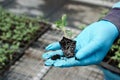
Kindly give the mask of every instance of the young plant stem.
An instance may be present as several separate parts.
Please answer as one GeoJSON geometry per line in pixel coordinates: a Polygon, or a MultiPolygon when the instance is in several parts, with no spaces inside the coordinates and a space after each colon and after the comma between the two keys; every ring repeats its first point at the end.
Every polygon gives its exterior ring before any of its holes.
{"type": "Polygon", "coordinates": [[[65,26],[62,30],[64,34],[64,37],[68,37],[66,33],[66,31],[65,26]]]}

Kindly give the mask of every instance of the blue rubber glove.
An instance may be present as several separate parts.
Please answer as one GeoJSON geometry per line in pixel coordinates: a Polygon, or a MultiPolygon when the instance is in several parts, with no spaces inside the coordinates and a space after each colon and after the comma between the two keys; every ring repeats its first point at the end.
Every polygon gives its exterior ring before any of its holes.
{"type": "Polygon", "coordinates": [[[61,57],[60,59],[54,60],[51,59],[52,56],[58,54],[62,56],[63,55],[63,51],[62,53],[61,48],[58,42],[56,42],[51,44],[46,47],[46,50],[54,50],[49,52],[48,52],[44,54],[43,54],[42,58],[46,60],[45,63],[45,65],[49,66],[64,67],[65,67],[82,66],[94,64],[97,64],[101,62],[106,55],[112,45],[114,41],[117,37],[119,33],[118,30],[115,25],[110,22],[103,20],[96,22],[90,25],[86,28],[74,39],[76,42],[75,57],[69,58],[61,57]]]}
{"type": "Polygon", "coordinates": [[[120,8],[120,2],[119,2],[115,4],[114,4],[112,8],[120,8]]]}
{"type": "Polygon", "coordinates": [[[101,67],[98,67],[103,71],[105,80],[120,80],[120,75],[114,73],[108,70],[101,67]]]}

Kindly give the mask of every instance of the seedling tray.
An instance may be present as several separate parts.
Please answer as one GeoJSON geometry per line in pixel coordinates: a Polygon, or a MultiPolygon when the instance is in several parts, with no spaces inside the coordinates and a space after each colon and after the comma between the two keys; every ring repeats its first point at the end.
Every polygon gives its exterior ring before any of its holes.
{"type": "Polygon", "coordinates": [[[51,29],[51,25],[41,21],[38,21],[40,25],[40,29],[38,30],[37,31],[32,39],[33,40],[28,41],[30,42],[24,43],[26,45],[21,46],[19,49],[19,51],[14,52],[13,57],[14,58],[10,61],[8,61],[4,68],[1,70],[0,71],[0,77],[3,77],[6,72],[8,71],[11,66],[15,64],[15,62],[19,60],[24,54],[25,50],[35,41],[39,38],[46,32],[51,29]]]}
{"type": "Polygon", "coordinates": [[[106,69],[109,70],[114,73],[119,74],[120,74],[120,69],[113,66],[105,62],[101,62],[100,66],[101,66],[106,69]]]}
{"type": "Polygon", "coordinates": [[[120,63],[120,59],[119,61],[120,55],[119,57],[120,53],[120,40],[118,37],[114,42],[111,48],[108,52],[108,53],[105,57],[100,65],[104,68],[110,70],[110,71],[120,75],[120,65],[119,67],[120,63]]]}
{"type": "Polygon", "coordinates": [[[100,64],[100,66],[114,73],[119,74],[120,74],[120,67],[119,69],[117,65],[118,63],[118,62],[111,59],[111,56],[114,54],[112,53],[108,53],[106,57],[104,59],[100,64]]]}

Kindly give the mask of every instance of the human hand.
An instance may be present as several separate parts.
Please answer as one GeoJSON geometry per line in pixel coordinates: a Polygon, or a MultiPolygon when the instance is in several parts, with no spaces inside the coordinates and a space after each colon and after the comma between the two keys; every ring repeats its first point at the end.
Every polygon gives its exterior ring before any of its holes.
{"type": "Polygon", "coordinates": [[[63,53],[60,46],[58,42],[54,43],[51,44],[46,47],[46,50],[53,50],[55,51],[51,51],[44,54],[43,54],[42,58],[46,60],[45,63],[45,65],[49,66],[64,67],[65,67],[82,66],[96,64],[100,63],[106,55],[113,43],[116,38],[117,38],[118,34],[119,34],[117,29],[115,25],[110,22],[103,20],[96,22],[90,25],[86,28],[74,39],[76,42],[75,56],[71,58],[66,58],[61,56],[63,56],[63,53]],[[58,54],[62,57],[60,59],[54,60],[51,59],[51,57],[55,55],[58,54]]]}

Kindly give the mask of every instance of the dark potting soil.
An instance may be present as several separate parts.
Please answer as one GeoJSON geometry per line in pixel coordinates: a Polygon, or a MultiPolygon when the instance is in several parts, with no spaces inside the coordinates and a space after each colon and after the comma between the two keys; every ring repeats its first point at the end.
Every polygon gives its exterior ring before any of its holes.
{"type": "Polygon", "coordinates": [[[60,59],[60,55],[58,54],[55,55],[50,58],[53,60],[55,60],[60,59]]]}
{"type": "Polygon", "coordinates": [[[74,41],[65,37],[64,36],[60,42],[59,42],[61,46],[61,48],[63,52],[65,57],[69,58],[74,56],[75,55],[74,50],[75,52],[76,42],[77,41],[74,41]]]}
{"type": "MultiPolygon", "coordinates": [[[[64,36],[60,42],[59,40],[60,45],[64,55],[62,56],[65,57],[70,58],[74,56],[75,55],[74,50],[75,52],[76,42],[77,41],[74,41],[65,37],[64,36]]],[[[57,55],[52,56],[51,59],[53,60],[60,59],[60,55],[57,54],[57,55]]]]}

